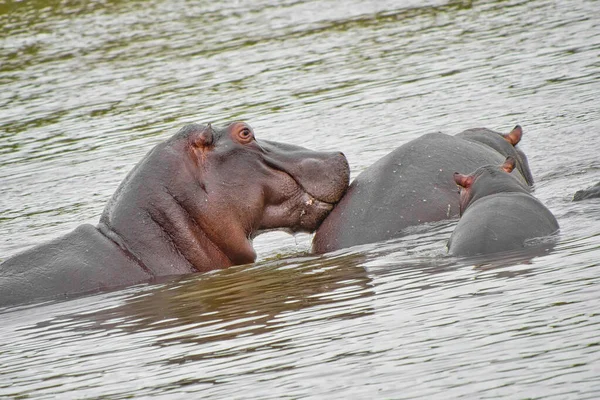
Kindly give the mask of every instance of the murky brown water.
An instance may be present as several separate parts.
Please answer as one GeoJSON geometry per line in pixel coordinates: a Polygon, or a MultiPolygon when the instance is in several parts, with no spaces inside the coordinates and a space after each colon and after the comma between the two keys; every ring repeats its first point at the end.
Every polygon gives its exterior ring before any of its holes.
{"type": "Polygon", "coordinates": [[[591,0],[543,1],[260,1],[217,2],[173,0],[75,2],[77,1],[0,2],[0,259],[66,232],[83,222],[96,223],[105,203],[129,169],[153,146],[190,121],[222,123],[239,118],[251,123],[260,138],[290,142],[321,150],[341,149],[348,157],[354,175],[398,145],[432,130],[453,133],[479,125],[506,132],[518,122],[525,128],[524,147],[536,179],[536,195],[556,214],[563,232],[555,249],[530,261],[510,260],[481,266],[444,257],[444,244],[454,226],[452,222],[417,230],[409,237],[316,257],[307,254],[311,237],[272,233],[256,239],[259,263],[149,286],[145,285],[71,300],[0,309],[0,398],[149,398],[493,398],[594,399],[600,397],[600,201],[570,203],[573,192],[600,180],[600,3],[591,0]]]}

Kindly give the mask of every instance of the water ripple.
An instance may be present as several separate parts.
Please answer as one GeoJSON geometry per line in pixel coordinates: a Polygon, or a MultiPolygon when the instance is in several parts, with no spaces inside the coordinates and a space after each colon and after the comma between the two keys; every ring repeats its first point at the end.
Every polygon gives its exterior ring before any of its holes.
{"type": "Polygon", "coordinates": [[[176,0],[72,2],[37,1],[0,3],[0,86],[0,200],[1,258],[65,232],[83,221],[95,223],[105,203],[127,172],[151,147],[189,121],[221,123],[234,119],[249,120],[260,138],[279,140],[324,150],[344,150],[354,176],[395,147],[422,134],[437,131],[452,133],[480,125],[506,132],[518,122],[526,129],[521,145],[527,153],[536,179],[535,194],[556,214],[562,229],[556,243],[537,253],[504,254],[500,259],[457,259],[447,256],[445,245],[456,221],[418,227],[400,239],[352,248],[319,257],[307,255],[311,237],[272,233],[255,239],[259,263],[86,297],[2,309],[0,397],[53,398],[57,397],[280,398],[597,398],[600,388],[597,383],[600,255],[597,201],[571,203],[573,192],[600,180],[598,159],[600,116],[597,104],[600,31],[595,2],[495,1],[362,2],[245,0],[230,4],[176,0]]]}

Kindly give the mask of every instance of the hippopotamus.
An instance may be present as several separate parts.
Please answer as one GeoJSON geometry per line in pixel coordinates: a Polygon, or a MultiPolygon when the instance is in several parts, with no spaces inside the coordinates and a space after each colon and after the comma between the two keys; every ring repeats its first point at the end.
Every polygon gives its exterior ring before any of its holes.
{"type": "Polygon", "coordinates": [[[63,236],[17,255],[0,264],[0,305],[14,304],[40,298],[48,298],[92,292],[146,282],[162,277],[224,268],[255,261],[256,256],[251,239],[263,232],[279,229],[291,232],[313,232],[343,195],[349,183],[349,165],[341,152],[316,152],[298,146],[256,139],[252,128],[244,122],[234,122],[221,129],[207,125],[191,124],[184,127],[169,139],[157,145],[137,164],[120,185],[104,209],[97,226],[86,224],[63,236]]]}
{"type": "Polygon", "coordinates": [[[402,145],[369,167],[356,177],[342,199],[319,227],[313,239],[313,252],[323,253],[357,245],[392,239],[402,236],[407,228],[425,223],[457,218],[459,214],[459,198],[452,174],[456,171],[471,171],[485,164],[501,164],[508,155],[516,160],[515,176],[526,185],[533,186],[533,180],[525,154],[515,146],[520,142],[523,134],[522,128],[517,125],[509,134],[503,134],[484,128],[469,129],[454,136],[440,133],[427,134],[402,145]]]}
{"type": "Polygon", "coordinates": [[[449,253],[456,256],[469,256],[494,253],[525,248],[528,240],[553,235],[559,230],[559,226],[553,214],[539,200],[534,197],[523,183],[510,174],[515,166],[515,158],[508,157],[501,166],[486,165],[479,168],[468,176],[455,172],[453,181],[460,186],[460,209],[461,217],[448,242],[449,253]]]}
{"type": "Polygon", "coordinates": [[[585,199],[596,198],[600,198],[600,182],[599,182],[594,185],[583,190],[579,190],[574,194],[573,201],[580,201],[585,199]]]}

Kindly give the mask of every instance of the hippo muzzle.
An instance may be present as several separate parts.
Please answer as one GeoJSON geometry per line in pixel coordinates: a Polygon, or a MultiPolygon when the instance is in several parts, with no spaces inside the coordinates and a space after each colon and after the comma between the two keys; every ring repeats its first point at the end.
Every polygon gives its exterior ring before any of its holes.
{"type": "Polygon", "coordinates": [[[332,205],[338,202],[347,189],[349,182],[349,165],[343,153],[339,152],[316,152],[297,146],[268,141],[260,141],[259,144],[265,152],[264,160],[266,164],[273,168],[286,173],[295,180],[298,185],[315,201],[332,205]]]}
{"type": "Polygon", "coordinates": [[[291,232],[296,232],[300,231],[311,232],[317,229],[320,224],[342,197],[347,189],[349,182],[349,165],[344,155],[339,152],[316,152],[297,146],[268,141],[261,141],[257,143],[263,151],[263,161],[266,166],[285,175],[279,177],[279,194],[270,197],[266,207],[260,230],[281,229],[291,232]],[[279,197],[280,193],[285,195],[283,199],[279,197]],[[284,225],[277,227],[280,223],[284,225]]]}

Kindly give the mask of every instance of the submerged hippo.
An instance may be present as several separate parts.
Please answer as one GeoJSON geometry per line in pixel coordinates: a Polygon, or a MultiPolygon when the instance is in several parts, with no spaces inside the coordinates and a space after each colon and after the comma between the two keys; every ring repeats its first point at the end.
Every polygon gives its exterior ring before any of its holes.
{"type": "Polygon", "coordinates": [[[573,198],[573,201],[578,201],[586,199],[595,198],[600,198],[600,182],[599,182],[594,185],[583,190],[580,190],[576,192],[573,198]]]}
{"type": "Polygon", "coordinates": [[[454,180],[460,187],[460,207],[461,217],[448,243],[449,253],[456,256],[470,256],[480,254],[488,254],[524,248],[527,240],[552,235],[558,231],[559,226],[553,214],[538,200],[530,192],[520,181],[510,174],[515,166],[515,160],[509,156],[501,166],[482,166],[469,175],[454,173],[454,180]]]}
{"type": "Polygon", "coordinates": [[[256,139],[250,126],[242,122],[235,122],[221,130],[194,124],[186,126],[173,136],[150,151],[127,176],[108,203],[97,226],[82,225],[69,234],[21,253],[0,264],[0,305],[19,303],[33,299],[88,292],[145,282],[157,277],[217,269],[255,261],[252,239],[261,232],[277,229],[313,232],[348,188],[349,168],[343,153],[314,152],[301,147],[256,139]]]}
{"type": "Polygon", "coordinates": [[[351,184],[346,194],[316,232],[313,241],[313,252],[322,253],[356,245],[375,242],[400,237],[405,228],[424,223],[459,217],[459,196],[452,177],[455,171],[471,171],[485,164],[501,164],[507,156],[511,156],[517,161],[516,175],[525,185],[532,185],[533,181],[526,156],[516,146],[521,139],[523,133],[520,126],[516,126],[510,133],[505,135],[483,128],[471,129],[453,136],[440,133],[428,134],[406,143],[378,161],[360,174],[351,184]]]}

